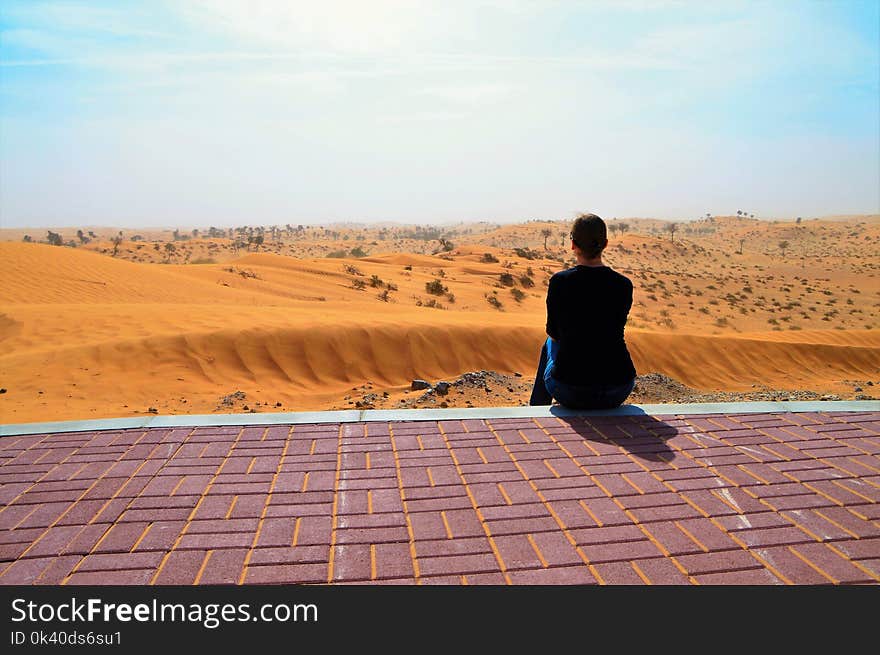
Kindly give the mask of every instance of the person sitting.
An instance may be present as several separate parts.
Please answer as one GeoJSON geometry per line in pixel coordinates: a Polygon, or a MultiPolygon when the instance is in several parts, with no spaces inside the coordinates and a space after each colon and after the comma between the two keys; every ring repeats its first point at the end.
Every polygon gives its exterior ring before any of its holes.
{"type": "Polygon", "coordinates": [[[607,229],[603,219],[593,214],[584,214],[575,219],[570,234],[572,250],[576,257],[576,266],[556,273],[550,278],[546,300],[547,312],[546,332],[548,337],[542,348],[530,405],[551,405],[554,398],[562,406],[574,409],[608,409],[621,405],[634,389],[636,372],[624,338],[624,328],[632,305],[633,287],[631,280],[603,263],[601,254],[607,245],[607,229]]]}

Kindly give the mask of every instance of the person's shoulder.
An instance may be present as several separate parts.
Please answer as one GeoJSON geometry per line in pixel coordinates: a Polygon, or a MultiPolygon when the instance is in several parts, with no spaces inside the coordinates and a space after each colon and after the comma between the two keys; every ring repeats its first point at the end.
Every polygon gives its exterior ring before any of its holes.
{"type": "Polygon", "coordinates": [[[623,274],[607,266],[608,273],[619,283],[625,286],[632,288],[633,284],[630,278],[623,274]]]}
{"type": "Polygon", "coordinates": [[[573,267],[559,271],[558,271],[551,276],[550,281],[552,283],[557,282],[555,283],[561,282],[572,277],[577,271],[576,267],[573,267]]]}

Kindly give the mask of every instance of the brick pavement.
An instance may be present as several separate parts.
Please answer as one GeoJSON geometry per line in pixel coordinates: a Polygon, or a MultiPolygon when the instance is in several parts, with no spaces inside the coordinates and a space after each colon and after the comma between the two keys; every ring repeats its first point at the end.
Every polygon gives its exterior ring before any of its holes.
{"type": "Polygon", "coordinates": [[[401,584],[801,584],[877,584],[880,576],[880,412],[815,412],[752,414],[591,416],[405,421],[291,425],[120,429],[2,437],[0,446],[0,584],[101,585],[356,583],[401,584]]]}

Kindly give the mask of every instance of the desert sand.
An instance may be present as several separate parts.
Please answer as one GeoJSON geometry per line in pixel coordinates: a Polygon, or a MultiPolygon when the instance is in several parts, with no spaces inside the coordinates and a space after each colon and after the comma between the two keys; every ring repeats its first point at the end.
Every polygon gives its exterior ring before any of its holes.
{"type": "MultiPolygon", "coordinates": [[[[230,232],[111,229],[60,229],[0,230],[0,388],[0,422],[8,423],[169,414],[196,414],[426,406],[526,405],[544,333],[546,283],[552,273],[573,263],[566,237],[570,221],[532,221],[513,225],[476,224],[427,228],[400,226],[270,227],[230,232]],[[448,394],[410,390],[413,379],[456,382],[448,394]],[[47,244],[47,231],[54,231],[63,245],[47,244]]],[[[872,399],[880,393],[880,216],[774,221],[727,216],[677,223],[674,235],[665,220],[614,219],[605,262],[632,278],[636,290],[626,336],[639,375],[661,374],[702,393],[744,393],[765,389],[813,393],[820,397],[872,399]]],[[[661,403],[674,399],[656,387],[630,400],[661,403]]]]}

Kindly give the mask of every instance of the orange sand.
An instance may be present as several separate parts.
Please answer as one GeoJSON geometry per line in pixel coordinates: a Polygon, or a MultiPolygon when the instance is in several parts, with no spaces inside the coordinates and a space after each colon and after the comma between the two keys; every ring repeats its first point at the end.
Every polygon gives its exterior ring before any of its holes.
{"type": "MultiPolygon", "coordinates": [[[[75,248],[16,241],[0,242],[0,341],[0,421],[7,423],[142,415],[147,412],[205,414],[220,410],[220,398],[241,389],[261,412],[346,408],[343,398],[361,384],[399,399],[414,378],[450,380],[467,371],[489,370],[532,377],[543,337],[545,281],[566,264],[546,257],[569,257],[561,242],[567,223],[529,223],[454,235],[452,252],[433,256],[438,241],[365,238],[327,241],[318,234],[264,244],[263,252],[231,251],[228,239],[177,241],[174,256],[152,243],[123,242],[115,258],[106,239],[75,248]],[[326,252],[359,245],[370,254],[365,258],[326,258],[326,252]],[[512,247],[529,247],[543,256],[532,261],[516,255],[512,247]],[[428,294],[425,284],[437,280],[449,290],[443,295],[428,294]],[[512,274],[521,300],[499,278],[504,272],[512,274]],[[185,250],[190,261],[211,256],[217,263],[183,264],[185,250]],[[553,229],[545,252],[541,229],[553,229]],[[498,310],[486,300],[493,295],[502,303],[498,310]],[[530,269],[534,287],[521,284],[530,269]],[[480,261],[488,251],[500,261],[480,261]]],[[[639,374],[658,371],[701,390],[749,390],[753,385],[850,393],[854,383],[880,382],[880,320],[878,316],[880,225],[874,216],[841,220],[771,223],[730,218],[694,224],[692,234],[651,233],[657,222],[632,220],[627,233],[612,235],[606,261],[632,278],[637,290],[627,338],[639,374]],[[790,242],[785,257],[776,246],[783,238],[790,242]],[[716,231],[696,234],[697,225],[716,231]]]]}

